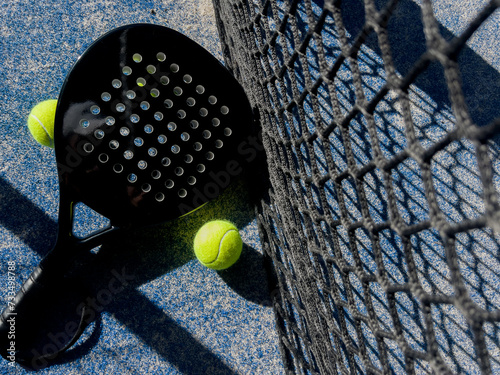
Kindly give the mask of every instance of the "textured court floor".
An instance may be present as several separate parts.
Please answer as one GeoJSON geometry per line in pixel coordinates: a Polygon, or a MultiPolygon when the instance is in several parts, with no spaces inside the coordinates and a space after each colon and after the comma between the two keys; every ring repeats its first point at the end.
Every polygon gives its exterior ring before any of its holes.
{"type": "MultiPolygon", "coordinates": [[[[104,305],[100,319],[88,329],[76,346],[57,364],[37,372],[43,374],[230,374],[283,373],[275,329],[253,212],[248,196],[249,186],[242,181],[216,201],[207,205],[192,215],[172,223],[131,233],[113,246],[109,254],[103,254],[96,271],[98,278],[115,269],[130,275],[130,284],[112,302],[104,305]],[[228,271],[216,272],[205,268],[196,261],[190,247],[195,231],[206,221],[214,218],[229,219],[239,226],[245,245],[241,260],[228,271]]],[[[91,42],[114,27],[137,22],[154,23],[170,27],[187,35],[221,59],[220,49],[211,2],[207,0],[177,1],[85,1],[81,2],[45,1],[24,2],[8,0],[0,4],[0,80],[1,84],[0,147],[0,308],[6,306],[8,264],[13,264],[17,289],[55,242],[57,230],[58,190],[54,151],[39,145],[32,140],[25,125],[30,108],[40,101],[57,97],[65,77],[72,65],[91,42]]],[[[104,224],[84,208],[78,208],[76,230],[80,234],[88,233],[104,224]]],[[[0,374],[22,374],[28,372],[1,359],[0,374]]]]}

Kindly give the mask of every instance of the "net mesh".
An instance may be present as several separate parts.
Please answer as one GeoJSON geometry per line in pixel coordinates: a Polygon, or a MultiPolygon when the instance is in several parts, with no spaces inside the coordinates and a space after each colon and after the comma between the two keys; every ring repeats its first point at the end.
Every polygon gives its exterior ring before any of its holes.
{"type": "MultiPolygon", "coordinates": [[[[270,184],[257,210],[260,233],[274,288],[272,295],[285,370],[299,374],[372,373],[500,373],[500,258],[499,73],[469,46],[494,15],[500,1],[483,2],[457,36],[441,25],[431,1],[361,0],[342,1],[302,0],[213,0],[226,64],[241,82],[260,118],[270,184]]],[[[480,43],[498,43],[498,35],[482,33],[480,43]]]]}

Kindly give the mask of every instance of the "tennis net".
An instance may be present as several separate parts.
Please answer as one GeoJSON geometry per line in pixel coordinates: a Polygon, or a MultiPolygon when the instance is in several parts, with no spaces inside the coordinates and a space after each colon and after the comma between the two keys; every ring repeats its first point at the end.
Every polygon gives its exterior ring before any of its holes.
{"type": "Polygon", "coordinates": [[[481,2],[482,7],[454,34],[440,23],[442,15],[430,1],[364,0],[339,1],[329,0],[213,0],[225,61],[244,87],[260,119],[270,185],[257,208],[260,235],[269,266],[280,346],[286,371],[299,374],[370,373],[500,373],[500,161],[500,73],[473,48],[475,43],[493,46],[499,34],[484,31],[498,14],[499,1],[481,2]]]}

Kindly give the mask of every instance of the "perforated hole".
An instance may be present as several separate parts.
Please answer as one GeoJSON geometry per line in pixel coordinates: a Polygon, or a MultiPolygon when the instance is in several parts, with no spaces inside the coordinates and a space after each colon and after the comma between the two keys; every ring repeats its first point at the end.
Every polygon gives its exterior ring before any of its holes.
{"type": "Polygon", "coordinates": [[[202,133],[203,138],[208,139],[211,137],[211,132],[208,130],[204,130],[202,133]]]}
{"type": "Polygon", "coordinates": [[[128,150],[124,151],[123,155],[125,159],[129,160],[133,158],[134,154],[131,150],[128,150]]]}
{"type": "Polygon", "coordinates": [[[131,183],[135,183],[136,182],[138,178],[136,174],[132,173],[127,176],[127,180],[131,183]]]}
{"type": "Polygon", "coordinates": [[[84,128],[87,128],[90,124],[91,123],[87,120],[85,119],[81,119],[83,120],[80,120],[80,126],[84,128]]]}
{"type": "Polygon", "coordinates": [[[168,130],[171,131],[175,131],[177,129],[177,125],[173,122],[169,122],[167,126],[168,130]]]}
{"type": "Polygon", "coordinates": [[[200,116],[205,117],[208,115],[208,110],[205,108],[201,108],[199,112],[200,114],[200,116]]]}
{"type": "Polygon", "coordinates": [[[163,85],[168,85],[170,81],[168,77],[166,76],[162,76],[160,79],[160,83],[163,85]]]}
{"type": "Polygon", "coordinates": [[[158,153],[157,149],[153,147],[152,147],[148,149],[148,155],[152,157],[155,157],[158,153]]]}
{"type": "Polygon", "coordinates": [[[184,189],[180,189],[178,193],[179,197],[183,198],[187,196],[187,191],[184,189]]]}
{"type": "Polygon", "coordinates": [[[157,60],[161,62],[165,61],[166,59],[166,54],[162,52],[158,52],[156,56],[157,60]]]}
{"type": "Polygon", "coordinates": [[[112,82],[112,86],[117,89],[120,88],[121,88],[122,84],[122,82],[120,80],[116,79],[115,78],[112,82]]]}
{"type": "Polygon", "coordinates": [[[101,99],[106,102],[110,101],[111,99],[111,94],[107,92],[103,92],[101,95],[101,99]]]}
{"type": "Polygon", "coordinates": [[[199,142],[195,142],[193,146],[194,150],[196,151],[200,151],[202,148],[202,144],[199,142]]]}
{"type": "Polygon", "coordinates": [[[217,103],[217,99],[216,97],[212,95],[213,96],[209,96],[208,101],[211,105],[213,105],[217,103]]]}
{"type": "Polygon", "coordinates": [[[194,98],[190,97],[186,100],[187,105],[192,107],[193,106],[194,106],[196,102],[194,98]]]}
{"type": "Polygon", "coordinates": [[[83,147],[84,151],[88,153],[90,153],[94,150],[94,146],[90,143],[86,143],[83,147]]]}
{"type": "Polygon", "coordinates": [[[221,108],[221,112],[224,116],[225,115],[229,113],[229,108],[226,106],[222,106],[221,108]]]}
{"type": "Polygon", "coordinates": [[[120,130],[120,135],[124,136],[128,136],[130,133],[130,129],[126,127],[121,127],[120,130]]]}
{"type": "Polygon", "coordinates": [[[161,176],[161,172],[157,170],[154,170],[151,174],[152,178],[155,179],[159,179],[161,176]]]}
{"type": "Polygon", "coordinates": [[[189,185],[194,185],[196,182],[196,178],[192,176],[188,177],[187,181],[189,185]]]}
{"type": "Polygon", "coordinates": [[[115,107],[117,112],[121,112],[120,113],[125,111],[126,107],[123,103],[119,103],[115,105],[117,106],[115,107]]]}
{"type": "Polygon", "coordinates": [[[109,161],[109,156],[107,154],[103,153],[101,153],[98,158],[98,159],[101,163],[105,163],[109,161]]]}
{"type": "Polygon", "coordinates": [[[148,124],[144,126],[144,129],[145,133],[150,134],[152,133],[154,129],[152,125],[148,124]]]}
{"type": "Polygon", "coordinates": [[[180,68],[179,65],[178,65],[174,63],[175,64],[171,64],[170,66],[170,70],[174,73],[175,73],[179,72],[180,68]]]}
{"type": "Polygon", "coordinates": [[[193,156],[189,154],[187,154],[186,156],[185,154],[184,161],[187,163],[191,163],[193,160],[193,156]]]}
{"type": "Polygon", "coordinates": [[[136,114],[132,114],[130,117],[130,121],[133,123],[138,123],[140,121],[140,117],[136,114]]]}
{"type": "Polygon", "coordinates": [[[163,159],[162,157],[161,164],[166,167],[170,165],[171,164],[171,160],[167,157],[164,157],[163,159]]]}
{"type": "Polygon", "coordinates": [[[205,88],[201,85],[197,85],[199,86],[196,86],[196,92],[199,94],[203,94],[205,92],[205,88]]]}
{"type": "Polygon", "coordinates": [[[167,141],[167,137],[165,135],[161,134],[160,134],[157,139],[160,144],[165,144],[167,141]]]}
{"type": "Polygon", "coordinates": [[[132,69],[128,66],[124,66],[122,69],[123,74],[127,76],[128,76],[132,73],[132,69]]]}
{"type": "Polygon", "coordinates": [[[217,118],[213,118],[212,120],[212,124],[215,128],[216,127],[220,125],[220,120],[217,118]]]}
{"type": "Polygon", "coordinates": [[[154,98],[155,98],[159,97],[160,93],[161,92],[157,89],[153,89],[150,91],[150,95],[154,98]]]}
{"type": "Polygon", "coordinates": [[[154,115],[155,120],[159,121],[163,120],[164,116],[161,112],[156,112],[154,115]]]}
{"type": "Polygon", "coordinates": [[[105,134],[103,130],[98,129],[94,131],[94,134],[95,138],[100,139],[102,139],[103,138],[105,134]]]}
{"type": "Polygon", "coordinates": [[[156,194],[155,197],[156,201],[161,202],[165,199],[165,195],[162,193],[160,192],[156,194]]]}
{"type": "Polygon", "coordinates": [[[149,74],[153,74],[157,71],[156,70],[155,66],[151,65],[148,65],[146,69],[146,70],[149,74]]]}
{"type": "Polygon", "coordinates": [[[185,132],[184,131],[181,135],[181,140],[186,141],[187,141],[191,138],[190,137],[189,133],[185,132]]]}
{"type": "Polygon", "coordinates": [[[173,188],[174,186],[175,185],[173,180],[169,179],[165,182],[165,186],[169,189],[173,188]]]}
{"type": "Polygon", "coordinates": [[[214,153],[212,152],[207,152],[205,156],[207,160],[213,160],[214,158],[214,153]]]}
{"type": "Polygon", "coordinates": [[[193,129],[195,129],[199,127],[199,125],[198,121],[194,120],[193,120],[191,121],[190,122],[190,127],[193,129]]]}
{"type": "Polygon", "coordinates": [[[94,115],[98,115],[100,112],[100,107],[96,105],[92,105],[90,109],[92,114],[94,115]]]}
{"type": "Polygon", "coordinates": [[[121,173],[123,170],[124,169],[122,165],[118,163],[113,166],[113,171],[117,173],[121,173]]]}
{"type": "Polygon", "coordinates": [[[136,93],[134,91],[130,90],[129,89],[126,93],[126,97],[131,100],[135,99],[136,95],[136,93]]]}
{"type": "Polygon", "coordinates": [[[140,147],[144,144],[144,140],[140,137],[136,137],[134,140],[134,145],[138,147],[140,147]]]}
{"type": "Polygon", "coordinates": [[[146,80],[143,78],[141,77],[137,79],[136,82],[139,87],[142,87],[146,85],[146,80]]]}
{"type": "Polygon", "coordinates": [[[150,105],[149,102],[145,101],[143,101],[140,103],[140,107],[142,110],[146,110],[150,109],[150,105]]]}
{"type": "Polygon", "coordinates": [[[178,168],[175,168],[175,172],[174,173],[178,176],[182,176],[184,172],[184,169],[180,167],[176,167],[178,168]]]}
{"type": "Polygon", "coordinates": [[[111,140],[109,143],[109,147],[114,150],[118,149],[119,145],[119,142],[115,140],[111,140]]]}
{"type": "Polygon", "coordinates": [[[133,61],[137,63],[140,63],[142,61],[142,57],[139,53],[135,53],[133,56],[133,61]]]}
{"type": "Polygon", "coordinates": [[[109,116],[107,117],[106,117],[105,121],[106,125],[110,126],[114,125],[116,121],[114,117],[110,116],[109,116]]]}
{"type": "Polygon", "coordinates": [[[172,145],[171,149],[172,153],[177,154],[180,152],[180,147],[177,145],[172,145]]]}
{"type": "Polygon", "coordinates": [[[206,169],[204,164],[201,164],[197,165],[197,170],[199,173],[203,173],[205,170],[206,169]]]}
{"type": "Polygon", "coordinates": [[[225,128],[224,131],[224,135],[226,136],[230,136],[232,134],[232,130],[229,128],[225,128]]]}
{"type": "Polygon", "coordinates": [[[178,87],[176,87],[173,89],[173,93],[177,96],[181,96],[183,92],[182,88],[178,87]]]}
{"type": "Polygon", "coordinates": [[[186,116],[186,112],[183,110],[179,110],[177,113],[178,118],[180,119],[184,119],[186,116]]]}
{"type": "Polygon", "coordinates": [[[215,147],[220,149],[221,148],[223,147],[223,142],[220,140],[216,140],[215,143],[215,147]]]}
{"type": "Polygon", "coordinates": [[[142,191],[147,193],[147,192],[151,191],[151,185],[147,183],[145,185],[144,183],[141,187],[142,191]]]}
{"type": "Polygon", "coordinates": [[[143,160],[140,160],[137,165],[139,169],[143,170],[147,168],[147,162],[143,160]]]}
{"type": "Polygon", "coordinates": [[[192,77],[189,75],[187,74],[183,76],[183,81],[188,84],[190,84],[192,81],[192,77]]]}

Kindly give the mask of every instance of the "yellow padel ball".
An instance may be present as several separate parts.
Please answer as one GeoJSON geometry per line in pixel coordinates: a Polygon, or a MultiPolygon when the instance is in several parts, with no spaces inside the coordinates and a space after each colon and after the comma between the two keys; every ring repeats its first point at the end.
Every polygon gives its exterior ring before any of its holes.
{"type": "Polygon", "coordinates": [[[222,270],[231,266],[239,259],[242,249],[243,243],[237,228],[231,222],[223,220],[214,220],[203,225],[197,233],[194,240],[194,249],[197,259],[204,265],[209,268],[216,270],[222,270]]]}

